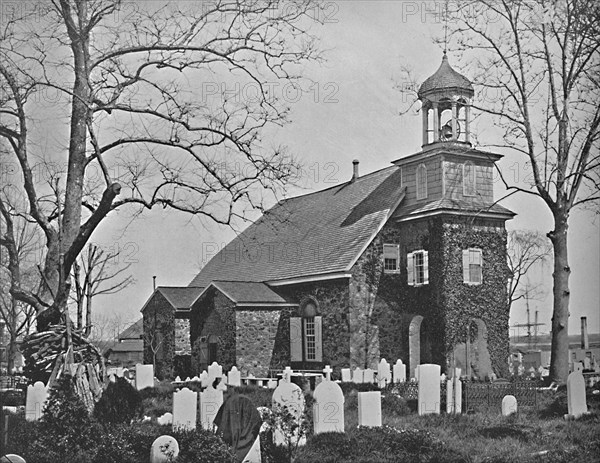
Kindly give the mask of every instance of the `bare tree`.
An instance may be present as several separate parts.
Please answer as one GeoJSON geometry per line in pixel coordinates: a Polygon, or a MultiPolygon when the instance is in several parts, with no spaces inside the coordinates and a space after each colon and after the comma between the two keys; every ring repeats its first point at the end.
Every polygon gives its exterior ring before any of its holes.
{"type": "Polygon", "coordinates": [[[118,267],[119,252],[107,253],[96,245],[90,243],[84,252],[83,251],[73,265],[71,276],[73,283],[72,297],[77,307],[77,319],[76,326],[86,338],[90,335],[92,327],[92,306],[93,298],[100,295],[106,295],[118,292],[133,283],[132,275],[124,275],[131,264],[118,267]]]}
{"type": "Polygon", "coordinates": [[[126,207],[131,215],[159,206],[198,215],[225,225],[244,216],[249,209],[262,207],[266,192],[277,194],[293,176],[298,165],[282,146],[273,147],[262,140],[269,129],[286,123],[289,107],[284,97],[277,97],[281,85],[302,85],[301,71],[308,61],[320,59],[310,27],[321,17],[318,3],[239,0],[217,0],[209,2],[129,2],[102,0],[56,0],[28,3],[5,11],[0,37],[0,136],[10,148],[17,186],[26,194],[27,207],[19,212],[41,231],[46,250],[42,268],[42,282],[36,291],[28,290],[15,277],[10,291],[13,297],[36,308],[38,331],[58,323],[66,311],[72,267],[100,223],[115,209],[126,207]],[[42,161],[54,165],[54,182],[42,181],[36,168],[42,161]],[[50,89],[58,98],[48,102],[50,89]]]}
{"type": "Polygon", "coordinates": [[[10,291],[12,286],[17,285],[31,289],[35,288],[39,281],[38,270],[35,266],[36,254],[40,252],[39,243],[39,238],[34,227],[19,215],[18,208],[19,201],[13,190],[5,186],[0,193],[1,198],[0,205],[0,242],[1,246],[0,251],[0,317],[4,322],[8,334],[7,363],[8,372],[13,369],[15,357],[17,353],[17,344],[20,338],[29,333],[35,320],[36,313],[33,307],[26,303],[15,298],[10,291]]]}
{"type": "Polygon", "coordinates": [[[542,284],[537,284],[531,285],[528,277],[531,271],[538,269],[546,263],[552,253],[552,247],[547,237],[538,231],[532,230],[514,230],[508,233],[508,244],[507,255],[508,267],[510,272],[508,294],[508,301],[509,307],[512,307],[513,303],[526,297],[533,299],[537,299],[543,296],[542,284]]]}
{"type": "Polygon", "coordinates": [[[492,0],[476,1],[450,2],[449,25],[452,40],[449,48],[463,54],[464,62],[470,63],[469,74],[475,78],[481,94],[474,100],[481,103],[479,110],[485,115],[491,116],[503,133],[503,142],[488,146],[510,148],[516,156],[524,156],[528,170],[527,187],[523,186],[523,179],[502,178],[510,192],[519,192],[540,197],[553,217],[553,229],[548,234],[552,244],[554,256],[552,338],[550,376],[553,381],[564,383],[568,374],[568,325],[570,292],[569,285],[570,269],[567,244],[569,217],[574,208],[595,202],[600,198],[600,156],[599,152],[600,94],[600,4],[593,0],[492,0]]]}

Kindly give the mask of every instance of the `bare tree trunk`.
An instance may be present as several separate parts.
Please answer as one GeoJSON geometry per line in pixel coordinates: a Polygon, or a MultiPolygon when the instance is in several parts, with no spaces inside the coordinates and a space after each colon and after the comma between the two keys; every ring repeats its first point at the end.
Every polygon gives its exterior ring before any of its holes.
{"type": "Polygon", "coordinates": [[[553,244],[554,258],[552,335],[550,377],[552,381],[564,383],[568,373],[568,350],[569,346],[568,331],[569,305],[570,294],[569,287],[570,268],[568,262],[567,233],[568,228],[567,221],[567,214],[559,210],[555,215],[555,229],[548,234],[553,244]]]}

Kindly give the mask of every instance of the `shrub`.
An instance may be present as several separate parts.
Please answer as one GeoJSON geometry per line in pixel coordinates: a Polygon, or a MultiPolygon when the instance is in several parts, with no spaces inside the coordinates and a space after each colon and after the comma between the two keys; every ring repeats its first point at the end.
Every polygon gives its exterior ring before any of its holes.
{"type": "Polygon", "coordinates": [[[95,407],[94,416],[101,422],[106,424],[125,423],[129,423],[133,420],[142,416],[142,406],[140,393],[125,379],[118,377],[115,382],[111,382],[106,389],[95,407]]]}
{"type": "Polygon", "coordinates": [[[387,393],[389,394],[382,395],[382,409],[385,410],[386,414],[399,416],[403,416],[411,414],[411,409],[405,399],[391,393],[387,393]]]}
{"type": "Polygon", "coordinates": [[[174,431],[169,433],[179,442],[180,453],[176,463],[233,463],[236,461],[234,452],[223,440],[211,432],[202,429],[198,429],[194,431],[174,431]]]}

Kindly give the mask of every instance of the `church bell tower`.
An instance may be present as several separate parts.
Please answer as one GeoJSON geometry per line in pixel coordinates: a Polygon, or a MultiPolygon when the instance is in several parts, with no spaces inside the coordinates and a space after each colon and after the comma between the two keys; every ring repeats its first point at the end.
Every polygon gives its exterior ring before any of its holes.
{"type": "Polygon", "coordinates": [[[456,71],[450,65],[445,51],[439,69],[423,83],[418,92],[418,97],[422,104],[423,125],[422,130],[423,139],[422,143],[423,151],[439,143],[451,143],[470,147],[470,109],[474,91],[472,84],[467,78],[456,71]]]}

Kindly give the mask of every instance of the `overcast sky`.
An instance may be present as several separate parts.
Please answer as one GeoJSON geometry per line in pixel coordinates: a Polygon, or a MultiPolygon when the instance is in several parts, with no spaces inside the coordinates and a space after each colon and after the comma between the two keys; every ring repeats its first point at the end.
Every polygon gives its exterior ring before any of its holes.
{"type": "MultiPolygon", "coordinates": [[[[306,165],[300,182],[305,188],[293,188],[287,194],[291,196],[328,187],[335,183],[347,181],[351,177],[352,159],[359,159],[361,174],[387,167],[391,161],[421,150],[421,116],[416,114],[399,115],[406,106],[405,97],[394,86],[407,84],[402,81],[402,66],[410,66],[419,83],[436,71],[441,61],[442,49],[432,40],[444,30],[438,17],[430,12],[414,11],[422,2],[386,1],[343,1],[327,3],[326,13],[327,25],[314,29],[322,38],[322,48],[326,49],[327,62],[306,69],[306,75],[316,81],[311,91],[301,96],[293,107],[291,124],[273,134],[273,142],[284,142],[306,165]]],[[[120,248],[122,260],[131,262],[130,270],[137,282],[119,294],[98,297],[94,304],[98,314],[120,313],[124,319],[133,321],[140,317],[139,311],[152,292],[152,276],[157,275],[157,284],[185,286],[192,280],[210,248],[223,245],[234,236],[234,232],[176,212],[161,209],[144,214],[141,219],[130,224],[124,212],[114,213],[94,234],[93,241],[111,249],[120,248]]],[[[599,308],[600,292],[600,240],[598,216],[582,210],[572,214],[570,222],[571,304],[570,333],[579,333],[579,318],[586,314],[590,332],[600,332],[599,308]]],[[[537,229],[545,233],[552,229],[551,216],[541,201],[528,195],[516,195],[501,202],[519,215],[507,224],[507,229],[537,229]]],[[[538,309],[542,332],[549,332],[551,313],[551,266],[539,273],[548,294],[546,301],[532,301],[532,312],[538,309]]],[[[500,163],[501,168],[515,177],[525,175],[525,159],[509,152],[499,152],[507,156],[500,163]]],[[[517,305],[511,317],[511,324],[523,322],[527,319],[522,305],[517,305]]],[[[494,132],[492,127],[474,124],[481,141],[494,132]]],[[[503,185],[497,181],[495,192],[497,198],[505,194],[503,185]]],[[[449,62],[457,67],[461,64],[449,49],[449,62]]]]}

